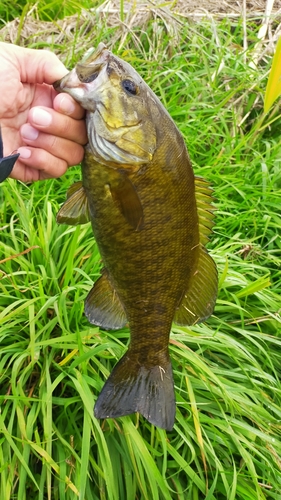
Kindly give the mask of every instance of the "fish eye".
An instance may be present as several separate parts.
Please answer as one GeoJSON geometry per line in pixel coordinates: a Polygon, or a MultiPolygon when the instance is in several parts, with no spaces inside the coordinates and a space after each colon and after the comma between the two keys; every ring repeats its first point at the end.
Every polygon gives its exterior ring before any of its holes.
{"type": "Polygon", "coordinates": [[[82,83],[89,83],[95,80],[98,76],[99,72],[97,71],[89,75],[84,75],[81,73],[80,73],[77,75],[79,79],[82,83]]]}
{"type": "Polygon", "coordinates": [[[125,91],[129,94],[133,95],[137,95],[138,91],[138,87],[137,86],[132,80],[126,79],[122,81],[122,86],[125,91]]]}

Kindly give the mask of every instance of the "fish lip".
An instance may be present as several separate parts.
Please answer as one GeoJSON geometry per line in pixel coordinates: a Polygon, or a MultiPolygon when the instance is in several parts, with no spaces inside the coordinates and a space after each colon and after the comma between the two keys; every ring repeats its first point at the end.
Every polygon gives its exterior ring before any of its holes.
{"type": "Polygon", "coordinates": [[[61,87],[61,83],[62,79],[58,80],[53,83],[53,88],[59,93],[61,93],[63,91],[61,87]]]}
{"type": "Polygon", "coordinates": [[[100,75],[103,75],[106,70],[107,65],[110,59],[111,53],[102,42],[100,43],[94,53],[89,57],[87,57],[80,62],[69,72],[62,78],[53,83],[53,87],[58,93],[65,92],[69,94],[79,102],[80,99],[76,97],[82,97],[83,90],[87,93],[94,88],[99,87],[100,75]],[[79,78],[79,67],[81,72],[85,70],[90,73],[98,71],[97,77],[95,80],[88,82],[79,78]],[[97,84],[93,82],[97,79],[97,84]],[[75,95],[73,93],[76,89],[75,95]]]}
{"type": "Polygon", "coordinates": [[[69,72],[63,77],[59,80],[55,81],[53,84],[54,89],[58,92],[67,92],[68,89],[76,88],[76,87],[80,86],[81,82],[80,82],[76,73],[75,68],[73,70],[69,72]]]}
{"type": "Polygon", "coordinates": [[[81,97],[81,92],[89,93],[90,91],[95,90],[103,83],[103,78],[99,78],[106,72],[106,65],[103,66],[99,65],[98,67],[100,71],[96,79],[91,82],[84,82],[80,80],[77,72],[76,67],[62,78],[54,82],[53,85],[54,88],[58,93],[65,92],[73,96],[79,103],[79,101],[74,94],[78,92],[81,97]]]}

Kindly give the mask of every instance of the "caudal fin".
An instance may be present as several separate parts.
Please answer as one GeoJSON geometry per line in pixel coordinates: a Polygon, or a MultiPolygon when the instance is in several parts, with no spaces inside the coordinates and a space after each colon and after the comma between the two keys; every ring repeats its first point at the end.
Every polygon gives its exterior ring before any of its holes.
{"type": "Polygon", "coordinates": [[[138,365],[130,355],[126,353],[117,364],[105,384],[101,392],[95,405],[94,412],[96,418],[115,418],[137,412],[141,413],[150,423],[167,430],[172,430],[175,418],[175,402],[173,376],[170,360],[168,359],[165,367],[159,366],[147,367],[138,365]]]}

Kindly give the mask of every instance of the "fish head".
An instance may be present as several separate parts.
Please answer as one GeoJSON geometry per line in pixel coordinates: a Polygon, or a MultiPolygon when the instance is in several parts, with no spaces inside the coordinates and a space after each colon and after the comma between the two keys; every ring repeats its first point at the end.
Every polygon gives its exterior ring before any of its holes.
{"type": "Polygon", "coordinates": [[[153,111],[156,97],[135,70],[127,63],[111,53],[104,44],[99,44],[96,50],[79,64],[69,73],[59,81],[54,84],[55,89],[60,92],[68,92],[87,112],[86,116],[89,145],[91,152],[96,160],[111,166],[137,166],[151,161],[157,145],[157,130],[155,113],[153,111]]]}

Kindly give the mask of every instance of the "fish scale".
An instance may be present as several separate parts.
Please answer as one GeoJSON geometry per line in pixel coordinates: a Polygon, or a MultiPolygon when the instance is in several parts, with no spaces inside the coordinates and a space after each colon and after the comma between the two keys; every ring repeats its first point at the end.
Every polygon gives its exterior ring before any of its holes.
{"type": "Polygon", "coordinates": [[[213,311],[217,293],[217,272],[215,264],[204,247],[213,224],[211,191],[207,182],[194,176],[187,150],[182,136],[160,101],[132,67],[112,53],[101,43],[94,53],[55,85],[56,90],[69,93],[86,109],[88,140],[82,165],[82,180],[69,189],[67,200],[58,213],[58,223],[79,224],[90,220],[103,262],[102,275],[91,290],[85,302],[85,313],[90,322],[108,330],[116,330],[128,323],[130,328],[130,343],[127,351],[113,369],[96,402],[94,412],[97,418],[115,418],[139,411],[150,423],[169,430],[173,428],[175,417],[175,400],[173,378],[168,346],[172,320],[181,325],[190,325],[207,319],[213,311]]]}

